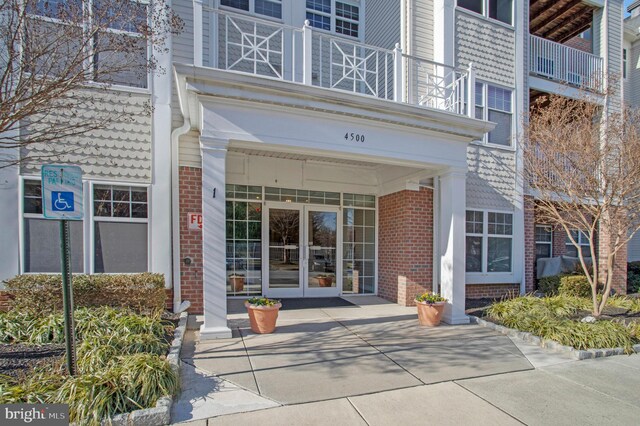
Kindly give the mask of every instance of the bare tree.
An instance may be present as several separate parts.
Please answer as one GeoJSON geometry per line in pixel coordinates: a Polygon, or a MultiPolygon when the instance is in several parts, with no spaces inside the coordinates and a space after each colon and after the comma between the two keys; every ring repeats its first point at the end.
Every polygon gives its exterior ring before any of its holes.
{"type": "MultiPolygon", "coordinates": [[[[106,112],[89,120],[77,114],[78,110],[92,107],[96,100],[96,91],[107,91],[115,84],[126,84],[130,86],[147,87],[147,77],[150,72],[166,72],[155,64],[158,53],[166,52],[165,41],[170,34],[180,32],[183,22],[162,2],[150,4],[146,1],[126,0],[0,0],[0,167],[31,159],[25,157],[16,159],[8,156],[9,149],[26,148],[35,144],[63,144],[71,138],[105,127],[115,120],[127,118],[127,111],[125,107],[106,112]],[[59,120],[62,111],[65,118],[59,120]]],[[[81,146],[68,149],[83,149],[81,146]]]]}
{"type": "Polygon", "coordinates": [[[525,137],[522,146],[525,178],[536,198],[536,212],[541,222],[556,223],[562,227],[577,250],[581,265],[592,287],[593,314],[596,318],[601,315],[612,287],[616,257],[640,227],[640,114],[636,110],[624,109],[620,112],[603,112],[603,106],[591,99],[575,100],[560,96],[554,95],[538,99],[532,107],[529,122],[525,127],[525,137]],[[589,268],[577,239],[578,231],[590,242],[590,256],[594,263],[589,268]]]}

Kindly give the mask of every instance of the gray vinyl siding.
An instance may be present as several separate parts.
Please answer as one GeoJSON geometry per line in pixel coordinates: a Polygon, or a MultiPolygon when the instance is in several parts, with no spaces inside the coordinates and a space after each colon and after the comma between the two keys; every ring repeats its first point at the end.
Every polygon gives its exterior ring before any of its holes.
{"type": "MultiPolygon", "coordinates": [[[[113,113],[114,120],[109,122],[106,128],[93,130],[83,135],[67,138],[63,143],[34,144],[25,149],[22,155],[39,156],[46,158],[56,158],[56,161],[78,165],[82,167],[84,178],[139,182],[151,182],[151,116],[150,112],[151,96],[146,93],[134,93],[113,90],[87,89],[89,97],[93,100],[74,110],[60,109],[58,113],[45,117],[32,117],[35,123],[42,119],[45,126],[47,122],[73,121],[77,117],[84,121],[97,120],[113,113]]],[[[27,162],[21,166],[21,174],[36,174],[40,172],[40,160],[33,163],[27,162]]]]}
{"type": "Polygon", "coordinates": [[[629,93],[628,97],[625,97],[632,106],[640,107],[640,70],[638,66],[640,63],[640,42],[636,42],[632,47],[628,53],[628,77],[627,84],[629,88],[629,93]]]}
{"type": "Polygon", "coordinates": [[[515,87],[515,70],[516,66],[515,59],[515,30],[460,10],[456,10],[456,65],[465,67],[472,62],[477,72],[477,78],[489,82],[497,83],[511,88],[515,87]]]}
{"type": "Polygon", "coordinates": [[[393,49],[396,43],[400,43],[401,32],[400,29],[401,23],[400,0],[367,0],[365,10],[365,43],[371,45],[388,49],[393,49]]]}
{"type": "Polygon", "coordinates": [[[409,26],[412,30],[411,38],[411,50],[408,54],[432,61],[434,57],[434,16],[433,1],[419,0],[415,0],[414,5],[413,14],[408,14],[406,19],[410,22],[409,26]]]}
{"type": "MultiPolygon", "coordinates": [[[[618,76],[617,81],[620,86],[622,82],[622,50],[623,28],[623,23],[622,19],[623,13],[623,0],[609,0],[609,4],[610,10],[608,16],[608,36],[607,40],[608,44],[608,57],[609,55],[608,71],[611,76],[618,76]]],[[[609,98],[611,107],[617,109],[621,108],[620,96],[614,96],[609,98]]]]}

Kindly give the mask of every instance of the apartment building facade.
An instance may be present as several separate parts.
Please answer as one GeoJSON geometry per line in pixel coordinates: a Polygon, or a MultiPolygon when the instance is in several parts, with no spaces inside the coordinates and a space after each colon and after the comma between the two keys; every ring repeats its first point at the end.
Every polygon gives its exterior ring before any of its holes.
{"type": "MultiPolygon", "coordinates": [[[[152,75],[144,88],[117,87],[105,102],[130,102],[141,107],[132,123],[114,123],[110,129],[88,136],[102,148],[99,155],[81,154],[67,159],[84,167],[86,220],[74,224],[75,273],[154,271],[164,273],[175,306],[188,299],[193,313],[205,313],[201,338],[227,337],[226,299],[260,295],[279,298],[373,294],[409,306],[417,293],[433,289],[449,299],[444,321],[465,324],[464,297],[491,297],[533,290],[535,254],[561,254],[566,238],[548,224],[536,224],[533,198],[526,195],[520,176],[517,142],[530,101],[546,92],[578,97],[581,87],[598,93],[605,73],[622,70],[622,1],[404,0],[173,0],[172,7],[185,22],[185,31],[173,38],[170,51],[158,57],[169,73],[152,75]],[[576,36],[591,29],[590,53],[574,46],[576,36]],[[152,114],[141,105],[152,104],[152,114]]],[[[27,166],[3,173],[7,189],[2,196],[16,209],[1,212],[14,244],[1,247],[4,275],[56,271],[56,258],[43,242],[55,241],[54,229],[37,214],[38,167],[27,166]]],[[[616,107],[621,101],[601,98],[616,107]]]]}

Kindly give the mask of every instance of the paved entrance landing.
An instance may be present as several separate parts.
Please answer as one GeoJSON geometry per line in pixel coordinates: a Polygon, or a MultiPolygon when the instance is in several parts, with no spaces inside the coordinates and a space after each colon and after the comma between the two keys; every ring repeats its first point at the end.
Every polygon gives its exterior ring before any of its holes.
{"type": "Polygon", "coordinates": [[[281,311],[276,332],[269,335],[258,335],[251,332],[246,311],[239,300],[229,300],[229,318],[234,338],[200,343],[196,331],[189,333],[183,349],[183,361],[199,370],[214,375],[280,404],[295,404],[378,392],[440,382],[532,369],[532,365],[508,337],[475,325],[451,326],[445,325],[435,328],[419,327],[415,308],[402,307],[375,297],[352,298],[354,306],[281,311]]]}

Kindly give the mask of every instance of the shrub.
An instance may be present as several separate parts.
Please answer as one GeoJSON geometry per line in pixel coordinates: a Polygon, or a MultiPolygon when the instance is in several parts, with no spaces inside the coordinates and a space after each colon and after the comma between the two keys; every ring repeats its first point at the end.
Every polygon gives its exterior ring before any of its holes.
{"type": "Polygon", "coordinates": [[[572,297],[591,297],[592,292],[591,287],[587,278],[585,275],[558,275],[541,278],[538,283],[538,289],[548,296],[557,295],[564,295],[572,297]]]}
{"type": "MultiPolygon", "coordinates": [[[[100,306],[127,307],[139,312],[148,312],[159,311],[165,309],[166,293],[164,287],[164,278],[162,274],[143,273],[139,274],[101,274],[87,275],[83,274],[73,275],[73,295],[75,307],[91,307],[100,306]]],[[[62,285],[61,274],[39,274],[37,275],[20,275],[6,281],[6,290],[13,298],[10,303],[12,308],[23,311],[31,311],[43,314],[62,311],[62,285]]]]}
{"type": "Polygon", "coordinates": [[[439,294],[437,293],[433,293],[427,292],[416,296],[415,299],[416,302],[424,302],[428,304],[432,304],[440,302],[447,302],[447,299],[443,297],[439,294]]]}

